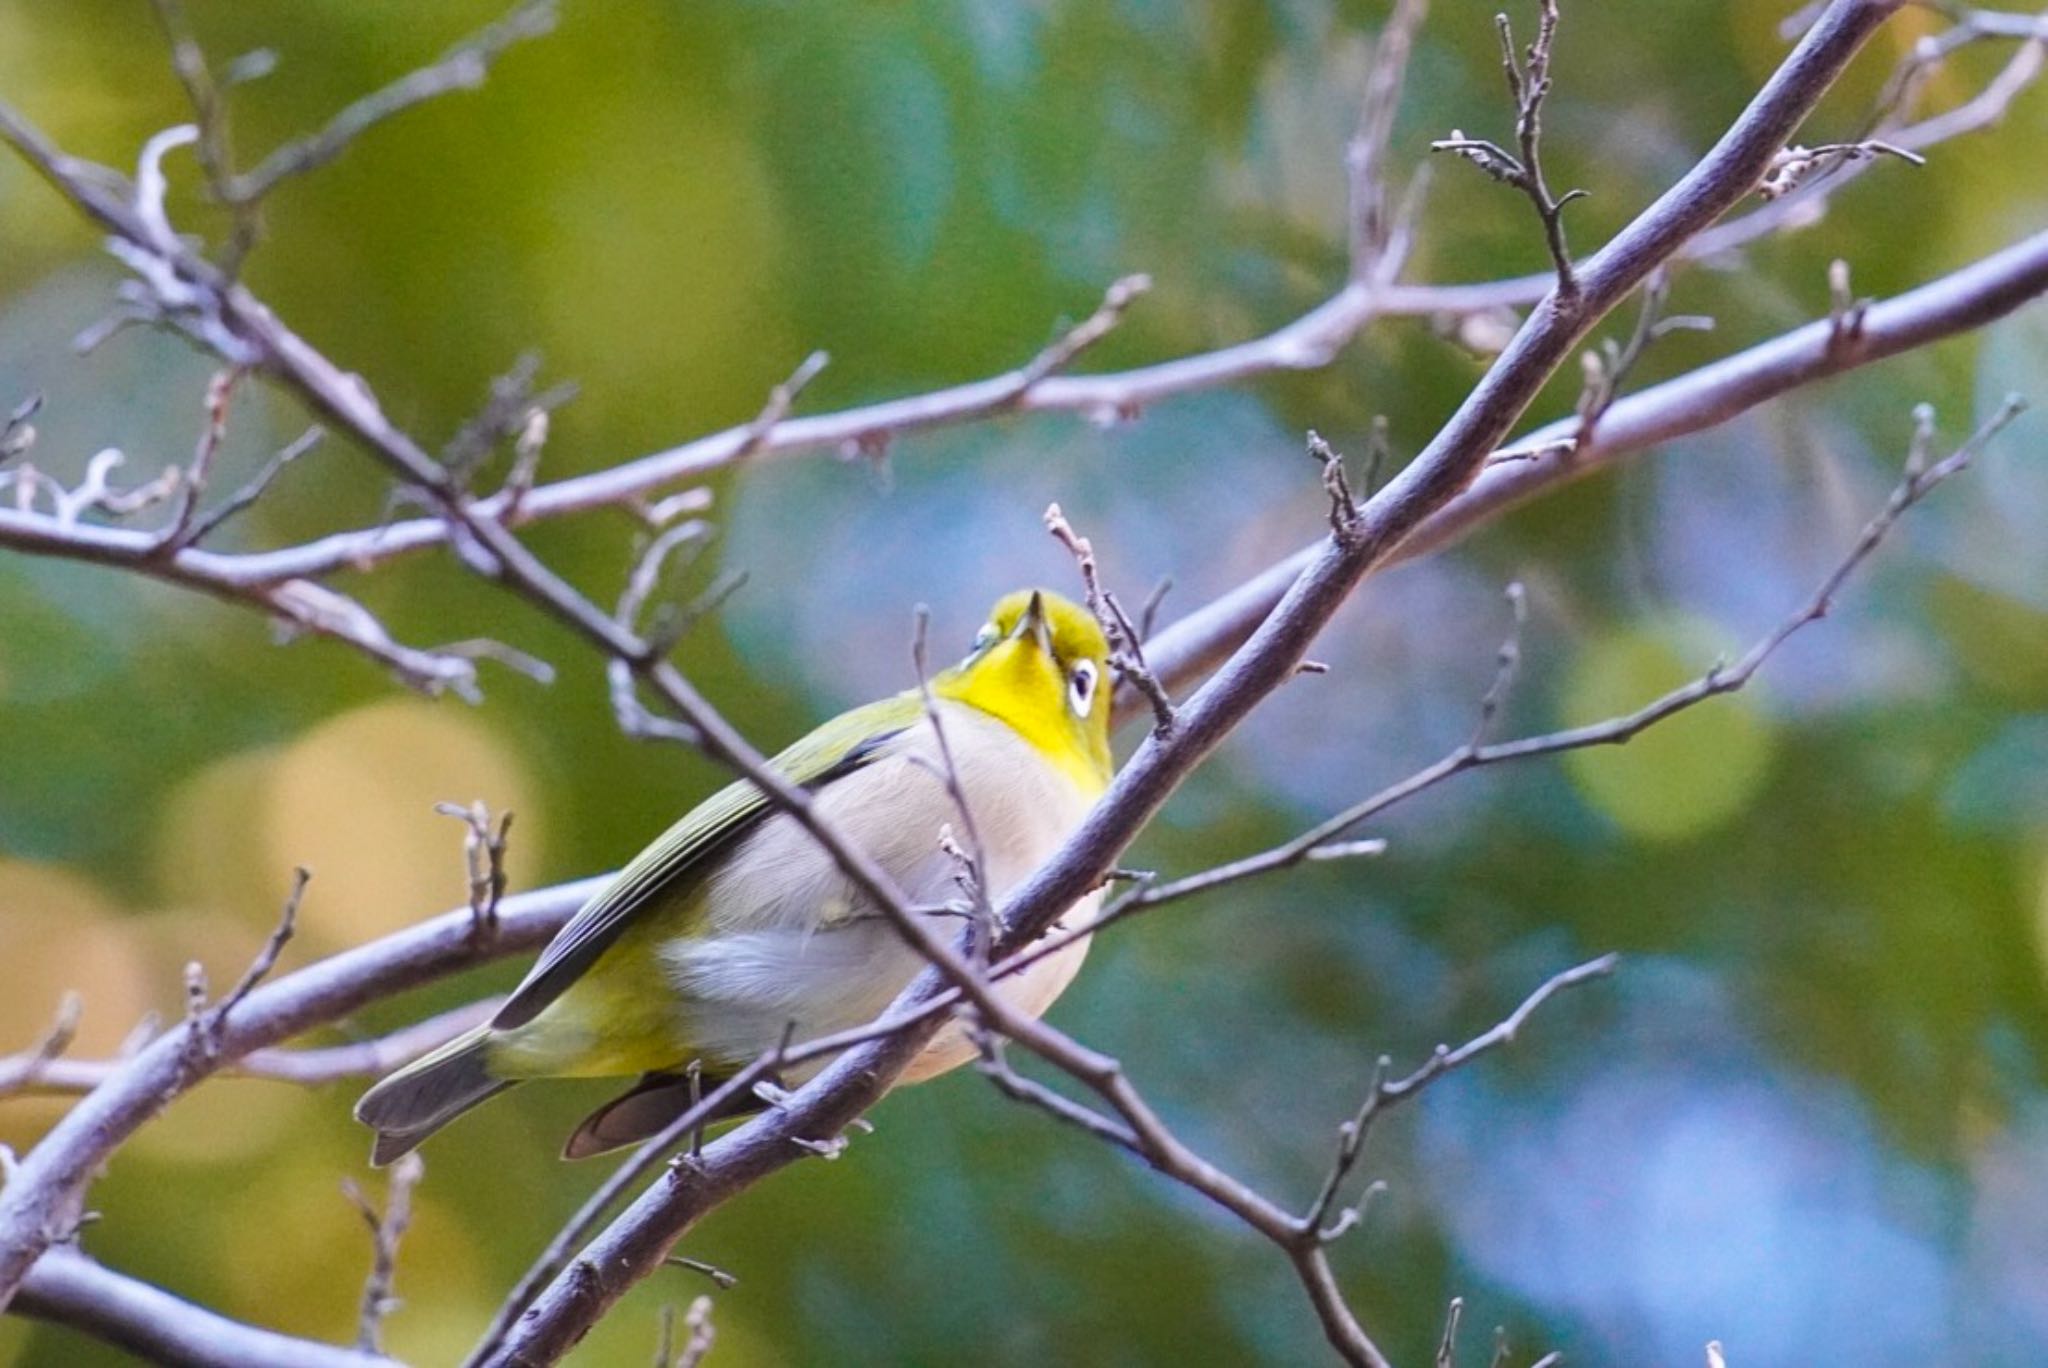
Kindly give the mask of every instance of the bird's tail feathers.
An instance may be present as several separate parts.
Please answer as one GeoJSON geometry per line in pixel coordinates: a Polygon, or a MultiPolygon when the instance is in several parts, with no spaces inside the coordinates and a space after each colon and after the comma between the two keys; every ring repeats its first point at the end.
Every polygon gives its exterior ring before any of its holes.
{"type": "Polygon", "coordinates": [[[509,1087],[515,1081],[494,1077],[486,1067],[490,1028],[483,1025],[384,1078],[359,1099],[353,1114],[377,1132],[372,1158],[372,1164],[381,1167],[401,1157],[458,1116],[509,1087]]]}
{"type": "MultiPolygon", "coordinates": [[[[683,1116],[695,1102],[724,1083],[725,1076],[708,1073],[695,1080],[682,1073],[659,1071],[645,1074],[633,1088],[597,1109],[578,1126],[564,1147],[563,1158],[583,1159],[653,1138],[683,1116]]],[[[705,1125],[735,1118],[760,1109],[762,1102],[750,1094],[730,1100],[705,1119],[705,1125]]]]}

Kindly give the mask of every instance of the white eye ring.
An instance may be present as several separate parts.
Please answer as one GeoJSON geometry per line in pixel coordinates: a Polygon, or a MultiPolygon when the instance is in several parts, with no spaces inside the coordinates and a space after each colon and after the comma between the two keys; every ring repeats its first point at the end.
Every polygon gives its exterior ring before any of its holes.
{"type": "Polygon", "coordinates": [[[997,639],[998,629],[993,622],[982,625],[970,644],[969,657],[979,654],[997,639]]]}
{"type": "Polygon", "coordinates": [[[1098,681],[1097,668],[1092,661],[1084,660],[1076,664],[1069,677],[1069,703],[1075,714],[1084,717],[1089,713],[1098,681]]]}

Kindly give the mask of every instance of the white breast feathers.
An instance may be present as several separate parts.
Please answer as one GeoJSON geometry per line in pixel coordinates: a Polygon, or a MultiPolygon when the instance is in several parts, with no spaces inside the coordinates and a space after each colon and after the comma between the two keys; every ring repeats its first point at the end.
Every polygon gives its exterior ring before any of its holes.
{"type": "MultiPolygon", "coordinates": [[[[748,835],[706,884],[708,914],[702,932],[667,944],[663,959],[683,1002],[680,1030],[708,1062],[738,1065],[774,1046],[792,1021],[798,1041],[863,1025],[881,1013],[924,963],[798,824],[778,814],[748,835]]],[[[862,769],[827,786],[818,796],[818,813],[886,869],[913,906],[936,907],[961,902],[960,863],[939,845],[944,827],[969,848],[969,831],[942,782],[938,747],[928,720],[919,722],[862,769]]],[[[1005,724],[966,705],[940,701],[941,718],[984,860],[990,897],[997,902],[1056,849],[1084,816],[1092,801],[1005,724]]],[[[1047,1009],[1077,972],[1086,951],[1085,937],[1002,983],[1002,996],[1035,1016],[1047,1009]]],[[[906,1072],[905,1082],[928,1078],[971,1059],[974,1049],[957,1027],[948,1026],[906,1072]]],[[[1061,928],[1085,924],[1095,916],[1100,894],[1092,894],[1062,917],[1061,928]]],[[[937,912],[949,937],[957,934],[958,918],[937,912]]],[[[791,1070],[795,1082],[823,1065],[791,1070]]]]}

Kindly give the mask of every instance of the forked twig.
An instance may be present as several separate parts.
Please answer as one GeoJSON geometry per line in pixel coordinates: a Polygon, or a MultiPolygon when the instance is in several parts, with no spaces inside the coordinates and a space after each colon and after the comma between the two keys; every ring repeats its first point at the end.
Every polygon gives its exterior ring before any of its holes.
{"type": "Polygon", "coordinates": [[[1526,64],[1517,54],[1511,23],[1505,14],[1496,15],[1504,77],[1515,108],[1518,155],[1489,140],[1468,137],[1455,128],[1449,138],[1432,142],[1430,150],[1450,152],[1479,167],[1486,174],[1523,192],[1539,214],[1556,275],[1558,304],[1567,310],[1576,306],[1580,287],[1563,228],[1562,209],[1589,192],[1576,188],[1556,197],[1549,187],[1541,159],[1542,109],[1552,87],[1550,66],[1559,17],[1556,0],[1539,0],[1538,34],[1526,51],[1526,64]]]}
{"type": "Polygon", "coordinates": [[[1111,647],[1110,664],[1117,674],[1145,697],[1153,709],[1155,736],[1170,736],[1175,724],[1175,710],[1169,693],[1145,661],[1142,642],[1144,633],[1133,623],[1113,593],[1103,588],[1091,541],[1077,533],[1056,502],[1047,507],[1043,518],[1048,532],[1072,554],[1083,583],[1085,601],[1111,647]]]}
{"type": "Polygon", "coordinates": [[[251,204],[265,199],[283,180],[306,173],[335,160],[374,125],[415,106],[453,91],[474,89],[482,84],[492,62],[517,43],[551,33],[557,18],[554,0],[528,0],[499,20],[458,43],[437,62],[411,72],[388,85],[347,105],[317,132],[297,138],[274,150],[250,171],[229,177],[222,192],[230,204],[251,204]]]}
{"type": "Polygon", "coordinates": [[[189,1056],[216,1057],[220,1051],[222,1035],[231,1013],[273,969],[294,933],[298,911],[312,874],[303,867],[294,870],[292,886],[283,902],[277,922],[260,950],[228,992],[215,1004],[208,1006],[206,974],[197,960],[185,965],[188,1033],[184,1048],[189,1056]]]}
{"type": "Polygon", "coordinates": [[[372,1267],[365,1280],[359,1304],[356,1345],[366,1353],[382,1354],[382,1322],[400,1304],[394,1292],[398,1248],[412,1220],[412,1194],[424,1175],[424,1163],[415,1151],[401,1157],[390,1169],[384,1208],[380,1212],[353,1179],[344,1179],[343,1192],[368,1226],[372,1242],[372,1267]]]}
{"type": "Polygon", "coordinates": [[[498,908],[507,887],[506,849],[513,815],[509,810],[501,814],[494,828],[490,811],[481,799],[466,806],[450,802],[435,803],[434,812],[456,819],[465,825],[464,851],[471,922],[472,941],[481,947],[495,938],[498,927],[498,908]]]}
{"type": "MultiPolygon", "coordinates": [[[[1364,1201],[1343,1209],[1333,1221],[1330,1216],[1345,1183],[1361,1157],[1372,1125],[1384,1110],[1412,1098],[1438,1079],[1491,1051],[1512,1043],[1534,1013],[1556,994],[1613,973],[1620,957],[1609,953],[1556,974],[1542,984],[1502,1021],[1456,1048],[1441,1045],[1413,1072],[1398,1078],[1388,1078],[1391,1060],[1383,1055],[1376,1063],[1367,1093],[1353,1116],[1340,1126],[1337,1152],[1318,1192],[1298,1220],[1303,1233],[1322,1243],[1333,1242],[1362,1220],[1364,1201]]],[[[1447,1328],[1447,1337],[1455,1332],[1454,1324],[1447,1328]]]]}

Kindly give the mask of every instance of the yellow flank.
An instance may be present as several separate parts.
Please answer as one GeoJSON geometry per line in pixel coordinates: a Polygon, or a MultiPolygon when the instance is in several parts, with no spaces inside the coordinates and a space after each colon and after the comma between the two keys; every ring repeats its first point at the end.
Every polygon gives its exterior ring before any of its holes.
{"type": "Polygon", "coordinates": [[[584,975],[532,1022],[493,1035],[486,1055],[491,1074],[503,1078],[619,1076],[674,1068],[686,1060],[690,1049],[677,1033],[673,991],[661,972],[660,944],[685,933],[699,911],[697,896],[677,900],[681,906],[656,908],[629,926],[584,975]]]}

